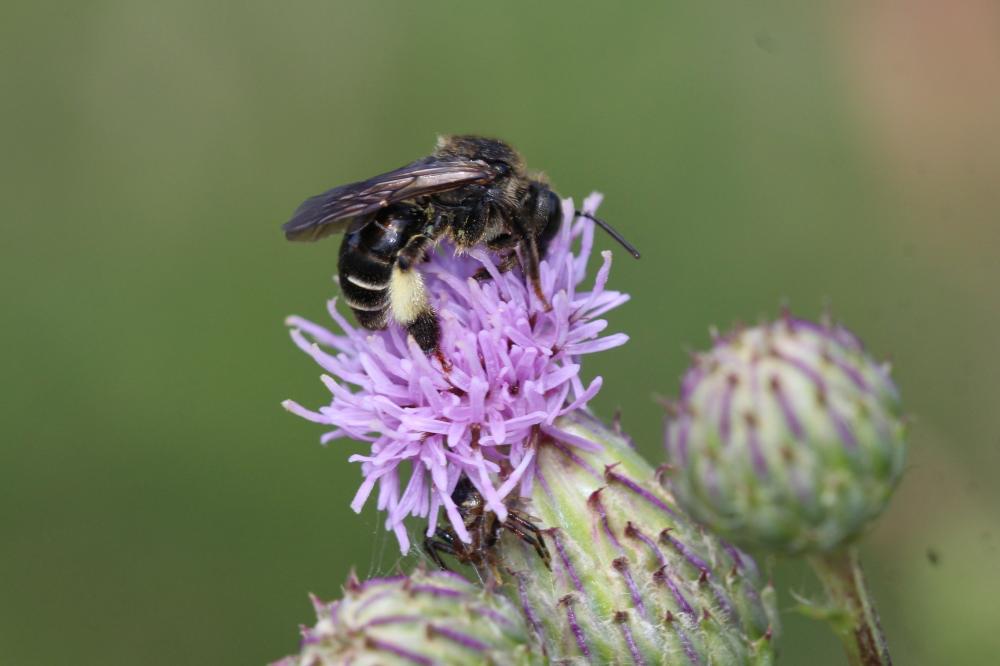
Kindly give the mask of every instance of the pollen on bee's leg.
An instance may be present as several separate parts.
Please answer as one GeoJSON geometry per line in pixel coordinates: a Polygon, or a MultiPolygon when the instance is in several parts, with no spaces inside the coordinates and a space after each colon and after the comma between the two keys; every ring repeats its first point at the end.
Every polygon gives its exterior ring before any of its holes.
{"type": "Polygon", "coordinates": [[[389,300],[394,319],[407,327],[413,322],[424,312],[430,309],[422,277],[418,271],[411,269],[407,270],[397,265],[392,270],[389,287],[389,300]]]}
{"type": "Polygon", "coordinates": [[[440,333],[440,326],[436,315],[429,304],[421,275],[417,270],[404,270],[397,266],[393,269],[390,281],[389,296],[391,310],[394,319],[407,328],[418,344],[427,354],[437,350],[440,333]]]}

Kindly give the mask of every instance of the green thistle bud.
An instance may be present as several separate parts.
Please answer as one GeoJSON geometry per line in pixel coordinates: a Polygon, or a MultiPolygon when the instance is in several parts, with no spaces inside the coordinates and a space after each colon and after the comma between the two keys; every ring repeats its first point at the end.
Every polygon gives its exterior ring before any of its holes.
{"type": "Polygon", "coordinates": [[[682,381],[680,399],[667,423],[666,438],[670,487],[683,507],[710,528],[740,544],[788,553],[827,551],[849,542],[884,508],[902,474],[905,451],[899,397],[886,365],[877,364],[864,350],[858,339],[842,327],[816,324],[787,317],[773,323],[735,332],[717,339],[711,351],[699,355],[682,381]]]}
{"type": "Polygon", "coordinates": [[[313,628],[303,628],[300,654],[277,662],[272,666],[328,666],[350,664],[357,666],[392,665],[434,665],[497,664],[523,666],[543,663],[540,647],[536,649],[518,609],[501,595],[484,590],[451,573],[417,571],[410,575],[360,581],[352,575],[345,586],[343,599],[327,604],[313,598],[318,620],[313,628]]]}
{"type": "Polygon", "coordinates": [[[557,421],[539,445],[535,482],[527,509],[545,529],[552,560],[550,571],[531,547],[510,534],[503,538],[501,559],[507,571],[506,582],[553,663],[718,664],[772,663],[771,639],[775,618],[772,587],[762,585],[753,559],[697,527],[680,511],[656,479],[656,473],[623,437],[580,411],[557,421]]]}

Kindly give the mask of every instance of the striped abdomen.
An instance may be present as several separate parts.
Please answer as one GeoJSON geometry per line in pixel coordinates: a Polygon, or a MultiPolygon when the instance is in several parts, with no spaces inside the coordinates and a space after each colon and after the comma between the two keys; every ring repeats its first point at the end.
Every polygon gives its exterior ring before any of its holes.
{"type": "Polygon", "coordinates": [[[408,329],[422,349],[429,352],[437,347],[439,331],[437,319],[429,305],[420,273],[414,264],[422,258],[430,239],[420,234],[425,218],[424,212],[415,206],[397,205],[386,209],[361,228],[346,234],[341,246],[338,270],[342,294],[361,326],[371,330],[383,329],[391,318],[408,329]]]}
{"type": "Polygon", "coordinates": [[[347,233],[342,241],[338,266],[341,289],[347,303],[362,326],[372,330],[384,328],[387,323],[390,310],[389,288],[393,270],[400,251],[414,234],[418,223],[413,217],[408,206],[388,208],[361,228],[347,233]]]}

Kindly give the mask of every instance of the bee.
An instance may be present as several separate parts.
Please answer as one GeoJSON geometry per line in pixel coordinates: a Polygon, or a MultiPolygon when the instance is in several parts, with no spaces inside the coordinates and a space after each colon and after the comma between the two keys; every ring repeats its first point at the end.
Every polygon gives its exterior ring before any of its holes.
{"type": "MultiPolygon", "coordinates": [[[[344,233],[339,254],[338,272],[341,291],[360,325],[371,330],[382,329],[392,320],[405,327],[425,353],[439,352],[440,326],[429,301],[418,266],[438,242],[447,237],[460,252],[482,245],[501,256],[500,269],[505,272],[520,264],[539,301],[548,305],[540,286],[539,262],[563,221],[561,200],[540,175],[528,173],[520,155],[503,141],[475,136],[441,136],[432,155],[367,180],[336,187],[303,202],[283,228],[287,240],[312,242],[336,233],[344,233]]],[[[576,215],[590,218],[638,259],[640,253],[606,222],[577,211],[576,215]]]]}
{"type": "Polygon", "coordinates": [[[520,508],[523,501],[519,498],[505,501],[508,514],[506,521],[500,521],[495,513],[487,509],[485,499],[464,473],[456,485],[451,497],[472,540],[470,544],[463,543],[452,528],[437,528],[435,535],[424,539],[423,549],[441,570],[449,570],[442,557],[442,553],[450,555],[463,564],[471,564],[478,569],[488,567],[497,583],[501,580],[497,567],[495,548],[504,529],[508,530],[534,549],[547,568],[551,568],[551,558],[540,529],[520,508]]]}

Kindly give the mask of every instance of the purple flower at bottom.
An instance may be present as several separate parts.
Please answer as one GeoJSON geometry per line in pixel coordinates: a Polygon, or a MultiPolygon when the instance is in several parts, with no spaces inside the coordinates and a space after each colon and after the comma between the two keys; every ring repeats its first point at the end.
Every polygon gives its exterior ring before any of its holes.
{"type": "MultiPolygon", "coordinates": [[[[572,201],[563,201],[564,222],[540,266],[542,289],[551,307],[539,301],[519,270],[501,274],[495,257],[481,248],[461,256],[446,242],[421,269],[428,294],[441,322],[440,352],[450,367],[425,354],[401,327],[391,323],[386,330],[373,332],[356,327],[338,313],[332,300],[328,309],[341,334],[296,316],[287,320],[294,342],[325,370],[322,380],[332,394],[332,403],[312,411],[289,399],[283,406],[300,417],[335,428],[321,436],[322,444],[342,437],[371,443],[370,452],[352,455],[349,461],[362,463],[363,482],[350,507],[359,512],[377,483],[377,507],[387,512],[386,528],[394,531],[404,554],[410,547],[403,520],[410,515],[428,518],[428,534],[433,534],[441,506],[459,539],[471,541],[451,494],[463,472],[502,521],[506,519],[505,496],[529,495],[534,476],[535,452],[541,433],[574,446],[595,446],[555,427],[557,417],[585,407],[601,388],[600,376],[585,386],[580,376],[579,356],[623,345],[628,336],[620,333],[598,338],[608,323],[598,317],[628,300],[628,295],[605,289],[611,266],[611,252],[601,252],[603,262],[589,291],[579,291],[593,246],[594,222],[575,217],[572,201]],[[488,271],[492,279],[480,282],[472,277],[480,267],[488,271]]],[[[584,201],[582,211],[594,215],[602,197],[595,192],[584,201]]]]}

